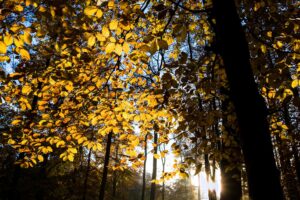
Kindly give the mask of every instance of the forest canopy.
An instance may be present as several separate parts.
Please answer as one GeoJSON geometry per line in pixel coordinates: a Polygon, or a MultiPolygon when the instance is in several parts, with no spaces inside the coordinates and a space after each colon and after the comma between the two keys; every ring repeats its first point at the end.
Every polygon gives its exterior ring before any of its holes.
{"type": "Polygon", "coordinates": [[[120,0],[0,0],[0,199],[83,199],[140,199],[161,200],[170,199],[203,199],[200,185],[202,174],[208,184],[216,183],[220,175],[221,191],[212,187],[205,188],[209,200],[270,199],[300,199],[299,117],[300,107],[300,73],[299,2],[288,0],[249,1],[245,0],[120,0]],[[192,182],[194,176],[198,178],[198,186],[192,182]]]}

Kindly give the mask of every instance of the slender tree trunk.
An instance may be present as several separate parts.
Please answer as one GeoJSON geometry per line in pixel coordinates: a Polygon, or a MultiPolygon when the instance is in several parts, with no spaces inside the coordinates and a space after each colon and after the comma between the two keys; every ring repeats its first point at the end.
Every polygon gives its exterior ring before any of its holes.
{"type": "Polygon", "coordinates": [[[241,143],[247,171],[249,186],[249,194],[251,198],[255,200],[262,199],[266,199],[281,200],[283,197],[278,170],[276,167],[267,118],[267,109],[262,97],[259,94],[257,86],[255,82],[249,59],[250,59],[247,41],[243,30],[241,26],[241,21],[237,13],[234,0],[213,0],[213,12],[216,19],[216,35],[217,47],[223,59],[230,88],[230,96],[234,104],[236,110],[240,131],[241,143]]]}
{"type": "MultiPolygon", "coordinates": [[[[157,172],[157,159],[153,157],[153,165],[152,176],[152,180],[156,180],[157,172]]],[[[152,182],[151,185],[150,196],[150,200],[155,200],[156,190],[156,186],[155,182],[152,182]]],[[[154,135],[154,143],[155,145],[153,154],[157,154],[157,150],[158,136],[157,132],[155,130],[154,135]]]]}
{"type": "Polygon", "coordinates": [[[145,196],[146,180],[146,172],[147,156],[147,142],[148,134],[146,134],[144,142],[145,142],[144,153],[145,159],[144,159],[143,174],[143,178],[142,182],[143,180],[142,187],[142,193],[141,200],[144,200],[145,196]]]}
{"type": "MultiPolygon", "coordinates": [[[[114,200],[116,198],[117,182],[117,172],[115,169],[113,172],[113,182],[112,195],[112,199],[114,200]]],[[[119,147],[117,143],[116,145],[115,152],[115,159],[117,163],[118,161],[118,152],[119,148],[117,147],[119,147]]]]}
{"type": "MultiPolygon", "coordinates": [[[[162,157],[164,158],[161,158],[162,164],[162,172],[164,175],[165,171],[166,157],[162,157]]],[[[162,193],[162,200],[165,200],[165,181],[163,178],[162,193]]],[[[163,146],[163,152],[165,149],[165,143],[163,146]]]]}
{"type": "MultiPolygon", "coordinates": [[[[163,179],[162,192],[162,200],[165,200],[165,182],[163,179]]],[[[165,170],[165,161],[163,164],[163,174],[165,170]]]]}
{"type": "Polygon", "coordinates": [[[90,149],[88,155],[87,165],[85,177],[83,188],[83,198],[81,199],[85,200],[86,199],[87,187],[88,177],[89,179],[90,165],[91,155],[92,149],[90,149]]]}
{"type": "Polygon", "coordinates": [[[106,151],[105,153],[104,164],[101,183],[100,189],[99,200],[104,200],[105,194],[106,183],[107,181],[108,169],[110,153],[111,144],[112,140],[112,133],[111,131],[108,135],[107,140],[106,151]]]}
{"type": "Polygon", "coordinates": [[[200,171],[197,175],[198,179],[198,188],[197,186],[198,192],[198,200],[201,200],[201,180],[200,171]]]}
{"type": "MultiPolygon", "coordinates": [[[[211,180],[214,184],[215,183],[215,179],[216,167],[215,159],[213,159],[212,167],[213,167],[212,171],[211,180]]],[[[208,192],[210,192],[210,199],[213,200],[217,200],[217,196],[215,188],[214,188],[208,192]]]]}
{"type": "MultiPolygon", "coordinates": [[[[208,154],[204,154],[205,171],[206,173],[207,183],[209,184],[212,180],[213,182],[212,178],[214,177],[211,176],[211,172],[209,158],[208,154]]],[[[209,200],[215,200],[215,196],[213,191],[209,188],[208,189],[208,194],[209,200]]]]}

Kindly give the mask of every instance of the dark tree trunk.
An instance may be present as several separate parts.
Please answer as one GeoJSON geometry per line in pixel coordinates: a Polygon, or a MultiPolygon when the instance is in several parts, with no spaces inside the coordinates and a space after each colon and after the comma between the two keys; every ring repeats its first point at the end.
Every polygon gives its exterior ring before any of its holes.
{"type": "Polygon", "coordinates": [[[243,30],[241,26],[241,22],[236,9],[234,0],[213,0],[213,13],[216,19],[216,36],[217,48],[223,59],[230,88],[230,97],[234,104],[236,110],[240,131],[241,144],[245,161],[249,186],[249,194],[251,198],[255,200],[262,199],[266,199],[281,200],[283,197],[278,170],[276,167],[267,118],[267,109],[262,97],[259,94],[257,86],[255,82],[249,59],[249,51],[247,41],[243,30]]]}
{"type": "MultiPolygon", "coordinates": [[[[157,172],[157,159],[153,157],[153,165],[152,176],[152,180],[156,180],[157,172]]],[[[156,186],[155,182],[152,182],[151,185],[150,196],[150,200],[155,200],[156,190],[156,186]]],[[[157,150],[158,136],[157,132],[155,130],[154,135],[154,142],[155,146],[154,149],[153,154],[157,154],[157,150]]]]}
{"type": "Polygon", "coordinates": [[[237,168],[236,168],[233,170],[226,170],[226,167],[230,166],[230,163],[226,160],[223,159],[220,164],[221,174],[222,189],[221,194],[221,200],[240,200],[242,195],[241,178],[241,171],[237,168]]]}
{"type": "Polygon", "coordinates": [[[43,155],[44,160],[43,161],[41,164],[41,165],[38,178],[40,182],[37,189],[36,195],[36,199],[40,200],[44,200],[45,194],[45,187],[47,184],[47,171],[46,166],[47,168],[48,155],[43,155]]]}
{"type": "Polygon", "coordinates": [[[106,151],[105,153],[104,164],[101,183],[100,189],[99,200],[104,200],[105,195],[106,181],[107,183],[108,168],[110,155],[110,151],[112,139],[112,133],[111,131],[108,135],[107,140],[106,151]]]}
{"type": "MultiPolygon", "coordinates": [[[[113,172],[113,179],[112,183],[113,181],[112,195],[112,199],[114,200],[116,198],[117,182],[117,172],[115,169],[113,172]]],[[[118,161],[118,153],[119,147],[118,149],[118,144],[116,144],[115,153],[115,158],[117,164],[118,161]]]]}
{"type": "Polygon", "coordinates": [[[92,149],[90,149],[88,155],[87,165],[85,177],[84,181],[83,190],[83,198],[81,199],[85,200],[86,198],[87,188],[87,184],[89,176],[90,167],[91,153],[92,149]]]}
{"type": "MultiPolygon", "coordinates": [[[[162,172],[164,175],[165,171],[166,157],[162,157],[164,158],[161,158],[162,164],[162,172]]],[[[165,200],[165,180],[163,180],[162,191],[162,200],[165,200]]],[[[165,149],[165,145],[163,149],[164,151],[165,149]]]]}
{"type": "MultiPolygon", "coordinates": [[[[241,172],[240,168],[242,164],[242,160],[240,159],[241,155],[241,149],[238,145],[234,145],[231,141],[230,146],[226,146],[226,142],[223,142],[220,146],[221,153],[225,153],[233,156],[229,158],[222,158],[220,162],[221,179],[222,191],[221,189],[220,200],[240,200],[242,196],[242,191],[241,172]],[[230,171],[227,168],[231,169],[230,171]],[[232,166],[234,166],[233,170],[232,166]]],[[[234,126],[237,124],[229,124],[228,119],[227,121],[227,116],[233,112],[230,102],[227,95],[228,91],[224,88],[221,88],[221,93],[226,97],[222,102],[222,109],[223,115],[222,120],[222,124],[224,127],[226,132],[238,143],[237,139],[238,135],[237,130],[238,132],[238,127],[234,126]]]]}
{"type": "MultiPolygon", "coordinates": [[[[204,154],[204,155],[205,171],[208,184],[211,181],[213,181],[213,175],[212,177],[211,172],[209,158],[208,154],[204,154]]],[[[215,194],[214,191],[213,191],[209,189],[208,192],[208,194],[209,200],[215,200],[216,198],[214,194],[215,194]]]]}
{"type": "Polygon", "coordinates": [[[143,178],[142,193],[141,200],[144,200],[145,196],[146,180],[146,171],[147,155],[147,140],[148,134],[146,134],[145,139],[144,143],[145,142],[144,152],[145,156],[143,170],[143,178]]]}

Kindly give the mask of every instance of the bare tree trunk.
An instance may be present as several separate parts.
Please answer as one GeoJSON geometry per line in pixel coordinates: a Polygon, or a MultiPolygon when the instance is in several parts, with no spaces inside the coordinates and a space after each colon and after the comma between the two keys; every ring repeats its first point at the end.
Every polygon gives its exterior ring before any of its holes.
{"type": "Polygon", "coordinates": [[[201,178],[200,173],[197,174],[198,180],[198,189],[197,187],[198,191],[198,200],[201,200],[201,178]]]}
{"type": "Polygon", "coordinates": [[[143,174],[143,178],[142,193],[141,200],[144,200],[145,196],[146,180],[146,172],[147,156],[147,144],[148,132],[145,137],[144,143],[145,141],[144,154],[145,158],[144,161],[143,174]]]}
{"type": "MultiPolygon", "coordinates": [[[[113,182],[112,195],[112,199],[114,200],[116,198],[117,182],[117,173],[114,169],[113,174],[113,182]]],[[[117,144],[116,143],[115,154],[115,159],[117,163],[118,161],[118,149],[119,149],[117,144]]]]}
{"type": "Polygon", "coordinates": [[[281,200],[283,197],[278,170],[276,167],[271,140],[270,136],[269,125],[267,119],[267,109],[264,100],[259,94],[257,86],[255,82],[250,62],[249,49],[245,34],[241,26],[241,21],[236,11],[235,0],[213,0],[213,13],[216,19],[216,35],[217,47],[223,59],[226,73],[228,78],[230,89],[230,97],[235,107],[237,115],[240,130],[241,144],[243,151],[248,177],[249,189],[249,195],[253,200],[266,199],[281,200]]]}
{"type": "Polygon", "coordinates": [[[86,171],[84,183],[83,188],[83,198],[81,199],[85,200],[86,198],[87,188],[87,184],[89,175],[90,167],[90,162],[92,149],[90,149],[88,154],[88,158],[86,171]]]}
{"type": "MultiPolygon", "coordinates": [[[[166,157],[162,157],[164,158],[161,158],[162,164],[162,172],[164,175],[165,171],[166,157]]],[[[165,198],[165,181],[163,178],[162,193],[162,200],[166,199],[165,198]]],[[[162,151],[166,150],[165,149],[165,144],[163,144],[163,150],[162,151]]]]}
{"type": "MultiPolygon", "coordinates": [[[[152,180],[156,180],[157,176],[157,160],[153,155],[153,165],[152,176],[152,180]]],[[[156,190],[156,186],[155,182],[152,182],[151,185],[150,196],[150,200],[155,200],[156,190]]],[[[157,150],[158,136],[157,132],[155,130],[154,135],[154,145],[155,145],[153,154],[157,154],[157,150]]]]}
{"type": "Polygon", "coordinates": [[[105,194],[105,190],[107,179],[108,171],[109,159],[110,155],[110,151],[112,139],[112,133],[111,131],[108,135],[107,140],[106,151],[105,153],[104,164],[101,183],[100,189],[99,200],[104,200],[105,194]]]}

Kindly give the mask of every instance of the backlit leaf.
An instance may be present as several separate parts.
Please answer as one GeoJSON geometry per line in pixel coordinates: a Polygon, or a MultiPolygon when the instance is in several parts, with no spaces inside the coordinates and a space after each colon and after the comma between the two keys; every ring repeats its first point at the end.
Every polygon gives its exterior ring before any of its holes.
{"type": "Polygon", "coordinates": [[[96,37],[92,35],[92,36],[89,37],[88,42],[88,46],[91,47],[95,44],[96,38],[96,37]]]}
{"type": "Polygon", "coordinates": [[[21,57],[26,60],[30,60],[30,55],[28,51],[24,49],[21,49],[20,52],[21,57]]]}
{"type": "Polygon", "coordinates": [[[112,53],[115,49],[115,43],[110,43],[106,46],[105,51],[107,53],[112,53]]]}
{"type": "Polygon", "coordinates": [[[108,28],[104,26],[102,29],[102,35],[106,38],[108,38],[110,35],[109,29],[108,28]]]}
{"type": "Polygon", "coordinates": [[[95,6],[89,6],[84,9],[84,14],[88,16],[92,16],[93,15],[97,12],[98,8],[95,6]]]}
{"type": "Polygon", "coordinates": [[[4,42],[0,41],[0,52],[1,54],[5,54],[7,51],[7,47],[4,42]]]}
{"type": "Polygon", "coordinates": [[[118,26],[118,21],[115,19],[113,20],[109,23],[109,29],[112,30],[116,30],[118,26]]]}
{"type": "Polygon", "coordinates": [[[13,42],[13,37],[9,34],[7,35],[5,35],[4,38],[4,43],[8,46],[12,44],[13,42]]]}
{"type": "Polygon", "coordinates": [[[122,46],[120,44],[116,44],[115,47],[115,53],[120,56],[122,53],[122,46]]]}

